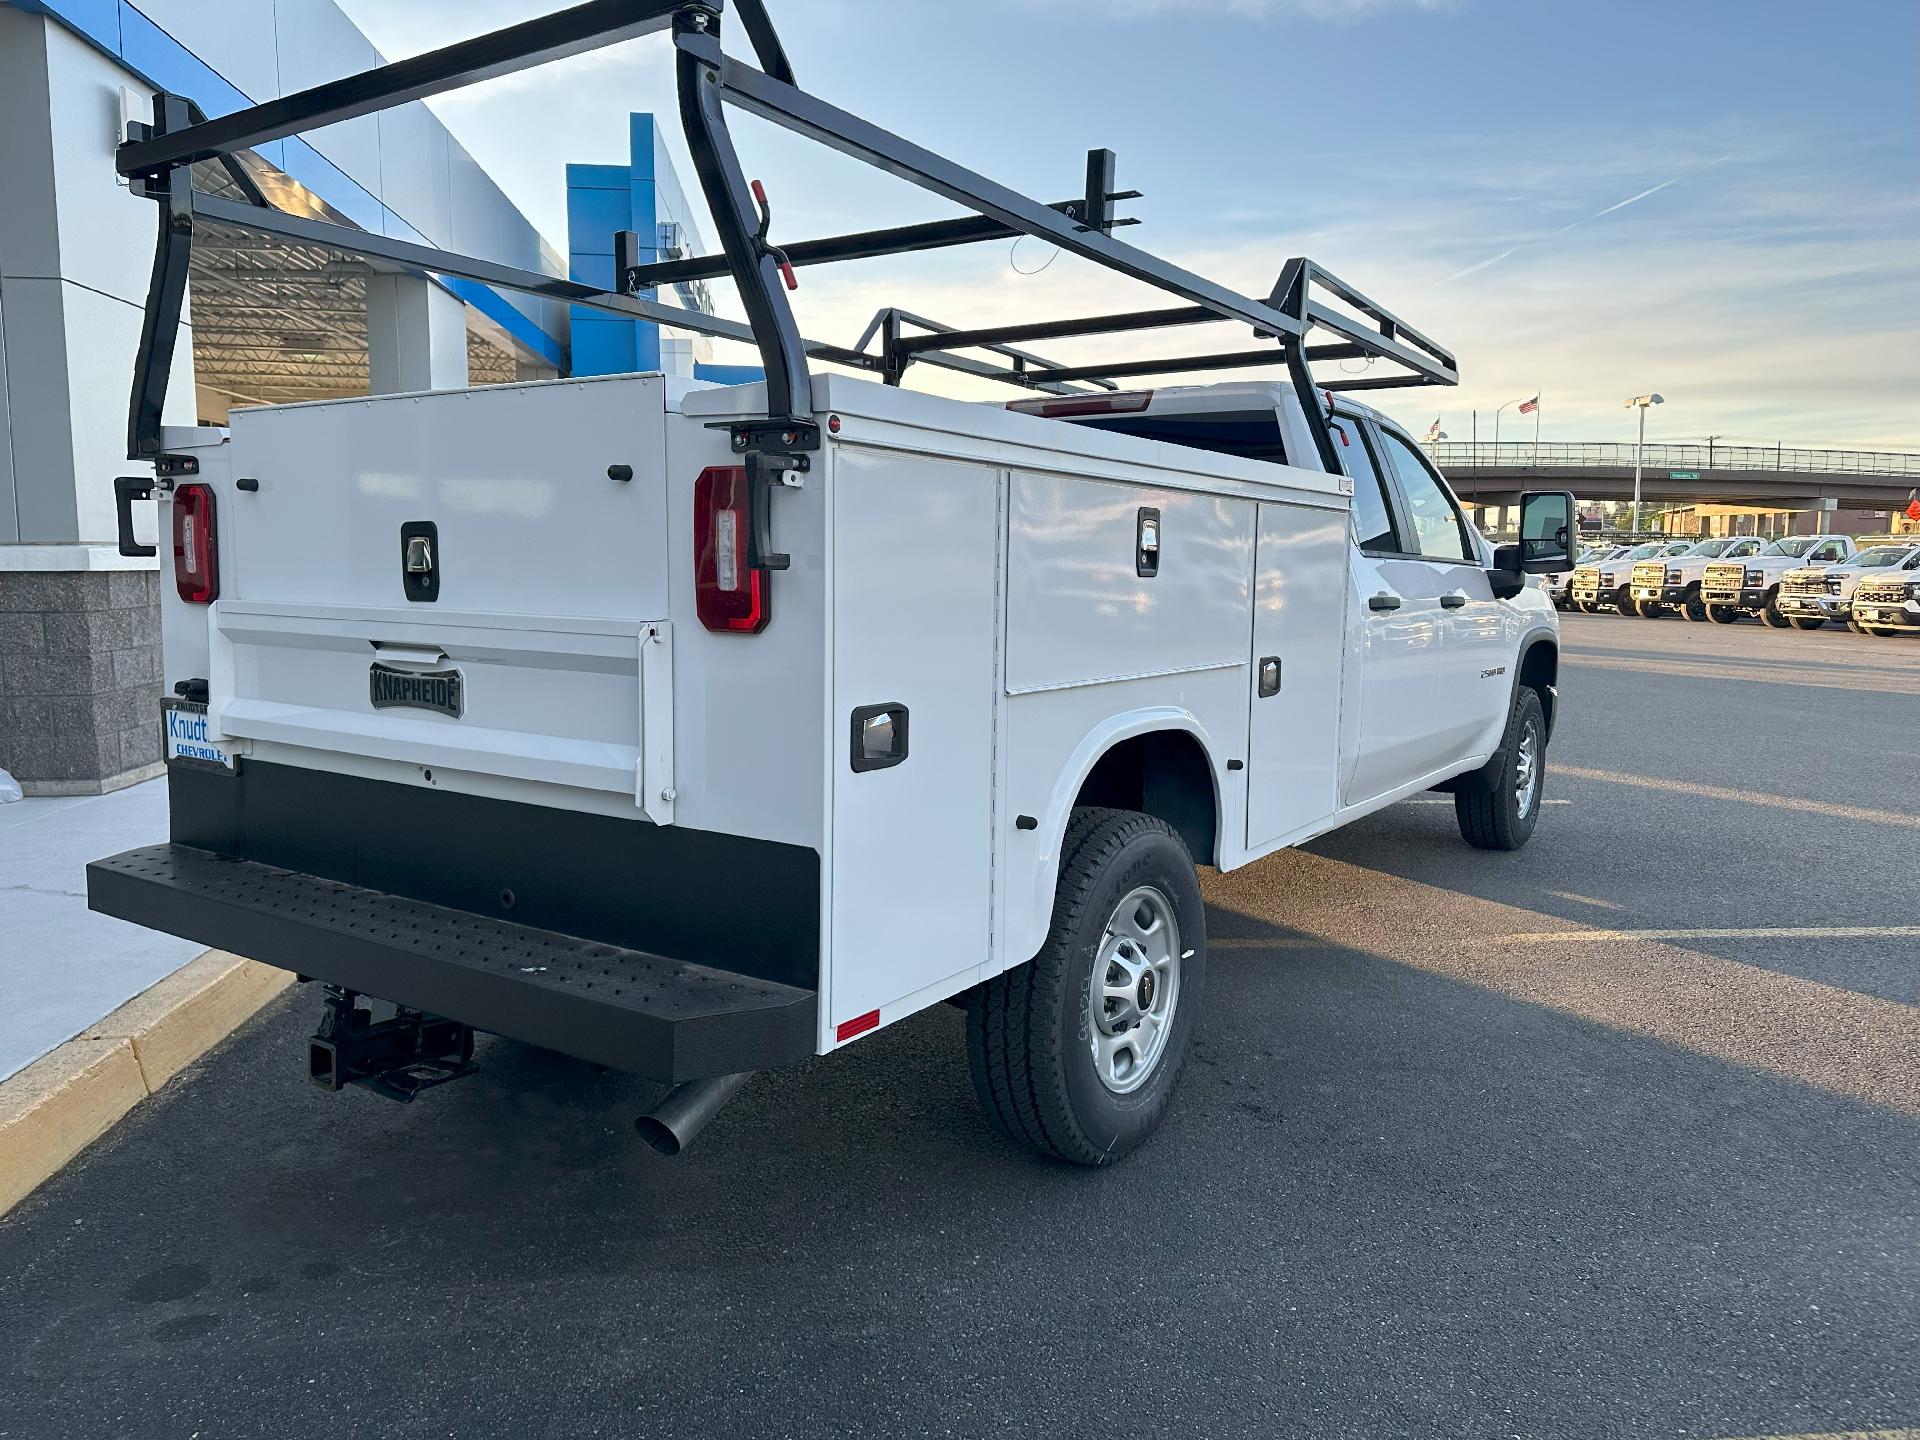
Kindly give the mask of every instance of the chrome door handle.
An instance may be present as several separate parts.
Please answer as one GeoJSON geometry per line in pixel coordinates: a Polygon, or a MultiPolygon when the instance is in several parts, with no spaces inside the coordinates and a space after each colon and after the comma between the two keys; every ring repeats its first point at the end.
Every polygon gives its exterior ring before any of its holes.
{"type": "Polygon", "coordinates": [[[1468,602],[1468,597],[1460,594],[1445,594],[1440,597],[1441,606],[1448,609],[1456,609],[1465,606],[1468,602]]]}
{"type": "Polygon", "coordinates": [[[1368,603],[1370,610],[1378,612],[1398,610],[1402,602],[1398,596],[1383,592],[1370,597],[1368,603]]]}

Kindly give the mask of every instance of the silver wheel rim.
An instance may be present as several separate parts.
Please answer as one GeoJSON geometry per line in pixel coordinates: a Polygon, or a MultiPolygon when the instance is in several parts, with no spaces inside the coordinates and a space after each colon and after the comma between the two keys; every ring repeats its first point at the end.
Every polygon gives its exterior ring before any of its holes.
{"type": "Polygon", "coordinates": [[[1524,726],[1517,749],[1515,765],[1515,783],[1518,814],[1523,818],[1531,814],[1539,785],[1540,771],[1536,727],[1530,718],[1524,726]]]}
{"type": "Polygon", "coordinates": [[[1166,1050],[1179,997],[1182,953],[1179,929],[1170,899],[1154,886],[1140,886],[1129,892],[1115,907],[1106,924],[1090,975],[1091,1054],[1097,1075],[1109,1091],[1122,1095],[1137,1090],[1151,1078],[1166,1050]]]}

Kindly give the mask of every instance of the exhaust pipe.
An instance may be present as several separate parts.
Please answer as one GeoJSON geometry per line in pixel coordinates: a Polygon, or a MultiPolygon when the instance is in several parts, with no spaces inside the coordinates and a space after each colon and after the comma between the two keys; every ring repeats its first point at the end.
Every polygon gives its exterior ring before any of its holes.
{"type": "Polygon", "coordinates": [[[689,1082],[675,1087],[652,1111],[635,1120],[636,1132],[658,1153],[669,1157],[678,1156],[752,1077],[752,1072],[743,1072],[689,1082]]]}

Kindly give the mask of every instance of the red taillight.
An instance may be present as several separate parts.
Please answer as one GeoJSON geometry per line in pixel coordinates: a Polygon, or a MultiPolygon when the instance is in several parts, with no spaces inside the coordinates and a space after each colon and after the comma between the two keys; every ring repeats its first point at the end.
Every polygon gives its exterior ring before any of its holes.
{"type": "Polygon", "coordinates": [[[1063,418],[1088,415],[1137,412],[1147,410],[1155,392],[1147,391],[1115,392],[1098,395],[1066,398],[1023,400],[1007,402],[1006,409],[1051,418],[1063,418]]]}
{"type": "Polygon", "coordinates": [[[187,484],[175,487],[172,498],[172,540],[177,591],[182,601],[205,605],[218,597],[219,585],[214,493],[208,485],[187,484]]]}
{"type": "Polygon", "coordinates": [[[709,631],[759,633],[770,619],[770,587],[767,571],[750,565],[750,529],[752,522],[748,473],[744,467],[710,467],[700,474],[695,484],[693,533],[696,610],[701,622],[709,631]]]}

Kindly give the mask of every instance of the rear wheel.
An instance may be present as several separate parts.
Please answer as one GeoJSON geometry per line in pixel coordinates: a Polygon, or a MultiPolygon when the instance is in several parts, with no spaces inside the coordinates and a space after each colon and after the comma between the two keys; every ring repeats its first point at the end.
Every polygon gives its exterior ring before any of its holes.
{"type": "Polygon", "coordinates": [[[1539,694],[1528,686],[1517,691],[1501,748],[1482,770],[1460,780],[1455,791],[1456,818],[1463,837],[1476,848],[1509,851],[1524,847],[1532,832],[1539,812],[1545,769],[1546,728],[1539,694]]]}
{"type": "Polygon", "coordinates": [[[1713,623],[1723,625],[1732,624],[1740,618],[1740,612],[1730,607],[1707,604],[1705,608],[1707,619],[1713,623]]]}
{"type": "Polygon", "coordinates": [[[968,999],[968,1050],[974,1086],[989,1119],[1004,1135],[1043,1154],[1080,1164],[1103,1165],[1128,1153],[1155,1128],[1169,1101],[1195,1029],[1205,967],[1205,914],[1191,857],[1178,837],[1160,819],[1129,810],[1076,809],[1068,826],[1050,930],[1036,957],[973,990],[968,999]]]}
{"type": "Polygon", "coordinates": [[[1804,617],[1796,616],[1790,617],[1792,626],[1797,630],[1806,631],[1818,630],[1824,626],[1825,620],[1821,617],[1804,617]]]}

